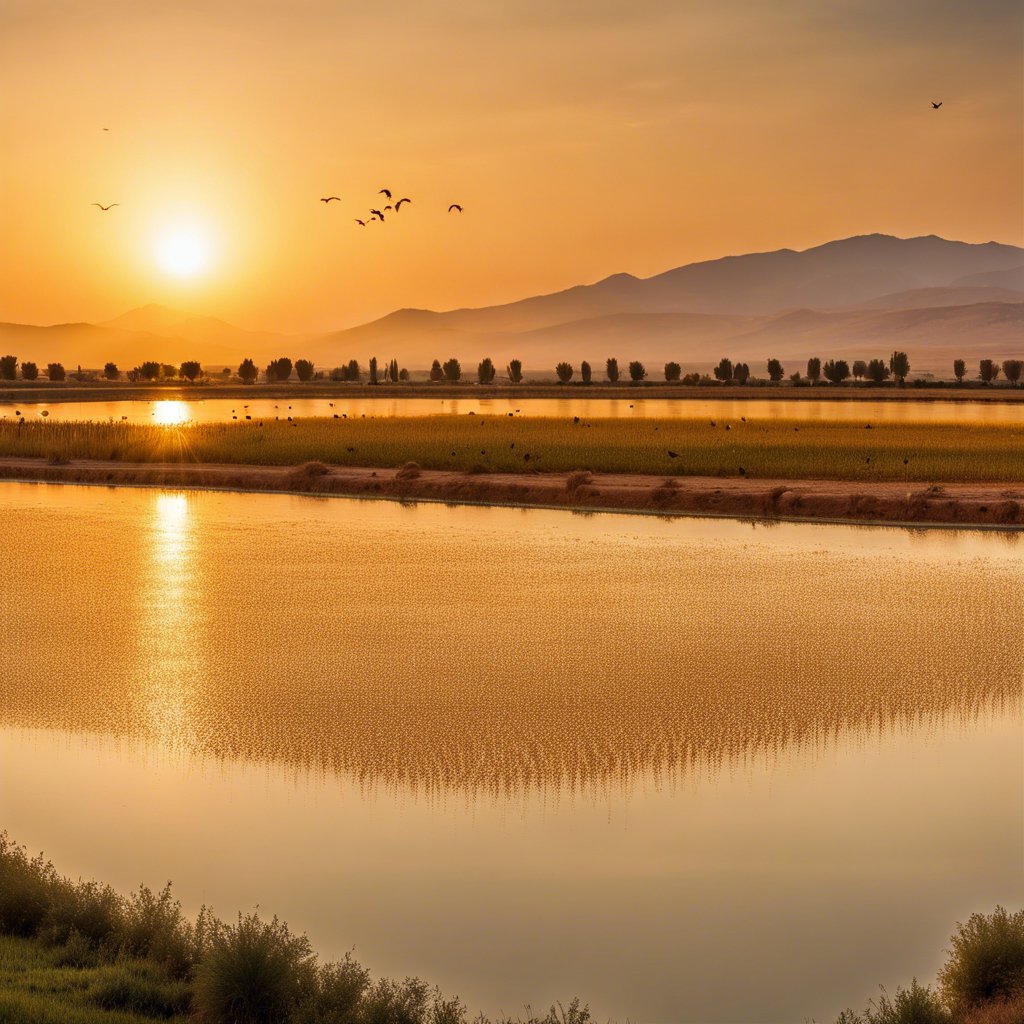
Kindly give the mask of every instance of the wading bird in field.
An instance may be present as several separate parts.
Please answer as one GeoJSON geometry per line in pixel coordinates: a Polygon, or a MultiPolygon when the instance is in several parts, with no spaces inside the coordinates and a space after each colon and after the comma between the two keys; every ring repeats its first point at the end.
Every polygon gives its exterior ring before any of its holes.
{"type": "Polygon", "coordinates": [[[383,194],[389,201],[392,197],[392,191],[386,188],[382,188],[378,194],[383,194]]]}
{"type": "Polygon", "coordinates": [[[330,201],[340,201],[340,197],[334,196],[330,196],[328,197],[321,197],[320,201],[328,205],[330,201]]]}
{"type": "Polygon", "coordinates": [[[384,219],[384,214],[379,210],[375,209],[371,209],[370,212],[373,217],[379,218],[383,223],[384,219]]]}
{"type": "Polygon", "coordinates": [[[931,100],[931,105],[932,109],[937,110],[943,105],[943,101],[936,102],[931,100]]]}
{"type": "Polygon", "coordinates": [[[359,225],[365,227],[367,223],[363,220],[356,218],[355,217],[355,222],[359,225]]]}
{"type": "Polygon", "coordinates": [[[399,199],[396,203],[394,208],[397,213],[400,209],[402,203],[408,203],[412,200],[406,197],[406,198],[399,199]]]}
{"type": "Polygon", "coordinates": [[[121,205],[118,203],[114,203],[107,205],[103,205],[99,203],[95,203],[90,204],[99,208],[105,212],[116,206],[121,205]]]}
{"type": "Polygon", "coordinates": [[[454,203],[449,206],[448,211],[449,213],[456,209],[459,213],[463,212],[463,207],[456,203],[454,203]]]}

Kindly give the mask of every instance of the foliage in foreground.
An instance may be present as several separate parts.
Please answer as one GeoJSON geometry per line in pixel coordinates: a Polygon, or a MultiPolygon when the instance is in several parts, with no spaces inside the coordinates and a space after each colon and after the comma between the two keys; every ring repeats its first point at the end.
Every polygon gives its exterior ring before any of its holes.
{"type": "Polygon", "coordinates": [[[1024,428],[1019,425],[977,425],[921,423],[818,422],[739,418],[729,421],[662,419],[605,419],[446,415],[423,417],[271,419],[176,426],[106,422],[0,421],[0,456],[48,458],[55,464],[75,458],[124,462],[217,463],[240,465],[296,465],[315,460],[339,466],[396,467],[412,461],[426,469],[505,472],[590,470],[595,472],[863,481],[1024,482],[1020,452],[1024,444],[1024,428]]]}
{"type": "MultiPolygon", "coordinates": [[[[207,1024],[468,1024],[467,1008],[456,998],[448,998],[418,979],[372,981],[369,973],[349,956],[338,963],[320,963],[305,937],[296,935],[275,918],[267,922],[254,913],[225,924],[203,908],[194,922],[186,919],[168,887],[156,894],[144,887],[126,899],[106,886],[64,878],[41,856],[32,859],[4,833],[0,833],[0,1020],[7,1024],[131,1024],[155,1020],[189,1020],[207,1024]]],[[[591,1024],[590,1011],[575,1000],[567,1006],[558,1005],[542,1016],[501,1020],[500,1024],[591,1024]]],[[[480,1015],[473,1024],[488,1024],[480,1015]]]]}

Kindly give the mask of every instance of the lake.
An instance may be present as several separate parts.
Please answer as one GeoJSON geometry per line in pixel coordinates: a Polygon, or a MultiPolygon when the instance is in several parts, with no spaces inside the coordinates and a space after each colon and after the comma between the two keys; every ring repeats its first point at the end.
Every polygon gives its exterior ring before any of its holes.
{"type": "Polygon", "coordinates": [[[0,827],[71,874],[107,881],[122,891],[171,880],[189,912],[209,902],[223,918],[256,905],[305,932],[326,957],[350,950],[376,974],[419,975],[491,1014],[582,996],[603,1022],[827,1021],[886,986],[933,978],[956,920],[1024,897],[1021,637],[1024,632],[1024,546],[1011,534],[735,522],[310,498],[2,483],[0,491],[5,639],[0,687],[0,827]]]}
{"type": "Polygon", "coordinates": [[[1024,402],[964,401],[781,399],[612,399],[596,397],[493,399],[472,397],[443,399],[419,397],[399,398],[292,398],[260,399],[256,390],[246,403],[239,399],[65,402],[60,403],[0,402],[0,418],[48,418],[56,420],[107,420],[174,425],[190,422],[231,422],[233,418],[243,422],[247,415],[255,419],[318,417],[338,415],[375,417],[486,414],[570,418],[576,415],[588,418],[661,418],[738,420],[742,415],[750,419],[792,419],[805,421],[1024,424],[1024,402]]]}

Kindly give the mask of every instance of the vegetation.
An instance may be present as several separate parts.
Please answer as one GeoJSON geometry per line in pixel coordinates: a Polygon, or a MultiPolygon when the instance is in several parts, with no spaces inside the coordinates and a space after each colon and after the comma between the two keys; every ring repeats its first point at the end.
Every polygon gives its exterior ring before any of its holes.
{"type": "Polygon", "coordinates": [[[567,362],[559,362],[555,368],[557,378],[560,384],[567,384],[573,376],[574,371],[572,365],[567,362]]]}
{"type": "Polygon", "coordinates": [[[238,369],[238,375],[243,384],[252,385],[258,378],[259,372],[254,362],[250,357],[243,360],[238,369]]]}
{"type": "Polygon", "coordinates": [[[581,362],[580,371],[582,382],[587,385],[591,384],[592,380],[592,368],[590,363],[585,360],[581,362]]]}
{"type": "Polygon", "coordinates": [[[638,383],[645,379],[647,374],[646,369],[643,363],[638,361],[630,361],[628,369],[632,383],[638,383]]]}
{"type": "Polygon", "coordinates": [[[47,377],[52,382],[57,382],[65,380],[66,375],[64,366],[58,362],[53,362],[48,364],[47,369],[47,377]]]}
{"type": "Polygon", "coordinates": [[[919,423],[863,423],[746,418],[734,422],[667,419],[591,419],[575,424],[572,418],[442,415],[425,417],[259,420],[172,426],[118,422],[0,421],[0,455],[66,460],[91,459],[131,462],[202,462],[244,465],[298,465],[313,459],[337,465],[400,466],[410,460],[427,469],[514,471],[526,469],[694,475],[837,479],[872,481],[896,480],[1021,482],[1024,475],[1019,453],[1024,442],[1024,426],[1009,424],[977,425],[919,423]]]}
{"type": "Polygon", "coordinates": [[[965,360],[959,358],[954,360],[954,375],[958,384],[962,384],[966,373],[966,364],[965,360]]]}
{"type": "Polygon", "coordinates": [[[29,361],[21,363],[21,373],[22,379],[32,381],[37,379],[39,374],[38,365],[34,362],[29,361]]]}
{"type": "Polygon", "coordinates": [[[901,351],[894,351],[890,357],[889,368],[898,385],[902,386],[910,370],[910,364],[909,359],[906,353],[901,351]]]}
{"type": "Polygon", "coordinates": [[[1002,364],[1002,370],[1004,378],[1013,386],[1018,386],[1024,367],[1024,361],[1016,359],[1005,360],[1002,364]]]}
{"type": "MultiPolygon", "coordinates": [[[[6,1024],[140,1024],[157,1020],[206,1024],[468,1024],[470,1017],[459,999],[448,999],[419,979],[372,981],[370,973],[349,956],[337,963],[320,963],[307,941],[276,919],[264,920],[258,914],[240,915],[235,923],[223,923],[204,908],[194,921],[188,921],[168,888],[156,895],[144,886],[127,899],[93,882],[72,882],[41,857],[32,859],[0,832],[0,1019],[6,1024]]],[[[566,1007],[553,1007],[544,1017],[502,1018],[502,1024],[592,1024],[589,1010],[576,999],[566,1007]]],[[[481,1015],[473,1024],[488,1024],[481,1015]]]]}
{"type": "MultiPolygon", "coordinates": [[[[509,363],[507,369],[508,380],[513,384],[520,384],[523,379],[521,359],[512,359],[509,363]]],[[[435,379],[433,373],[433,368],[431,371],[431,380],[435,379]]],[[[439,365],[435,362],[435,366],[439,365]]]]}
{"type": "Polygon", "coordinates": [[[833,384],[840,384],[850,377],[850,368],[848,364],[845,360],[830,360],[823,365],[823,372],[827,380],[833,384]]]}
{"type": "Polygon", "coordinates": [[[370,358],[368,366],[369,374],[369,384],[375,386],[379,384],[378,367],[378,362],[376,356],[370,358]]]}
{"type": "Polygon", "coordinates": [[[821,372],[821,360],[817,357],[813,357],[808,360],[806,371],[806,376],[810,381],[812,386],[817,383],[820,378],[821,372]]]}
{"type": "Polygon", "coordinates": [[[444,373],[441,364],[436,358],[432,364],[429,375],[429,379],[434,382],[441,382],[444,378],[444,373]]]}
{"type": "Polygon", "coordinates": [[[888,378],[891,372],[888,366],[880,359],[874,358],[868,363],[867,370],[867,376],[874,384],[880,384],[888,378]]]}
{"type": "Polygon", "coordinates": [[[181,363],[178,372],[182,379],[194,383],[203,373],[200,363],[194,360],[189,360],[181,363]]]}
{"type": "Polygon", "coordinates": [[[991,915],[975,914],[964,924],[959,924],[950,941],[947,961],[938,974],[938,991],[912,980],[910,989],[899,988],[892,998],[883,990],[877,1001],[872,1001],[862,1014],[847,1009],[837,1020],[837,1024],[1020,1024],[1024,1019],[1024,910],[1012,914],[998,906],[991,915]]]}
{"type": "Polygon", "coordinates": [[[681,377],[681,367],[679,363],[675,362],[667,362],[664,367],[664,377],[667,382],[678,382],[681,377]]]}
{"type": "Polygon", "coordinates": [[[17,374],[18,358],[13,355],[0,356],[0,379],[11,381],[16,380],[17,374]]]}
{"type": "Polygon", "coordinates": [[[768,359],[766,368],[770,380],[774,383],[778,383],[783,379],[784,373],[784,369],[780,361],[776,357],[768,359]]]}
{"type": "Polygon", "coordinates": [[[443,373],[445,382],[456,382],[460,380],[461,376],[461,365],[458,359],[451,357],[443,365],[443,373]]]}
{"type": "Polygon", "coordinates": [[[496,374],[496,369],[492,361],[489,357],[485,357],[478,365],[478,382],[483,385],[488,385],[494,382],[496,374]]]}
{"type": "Polygon", "coordinates": [[[617,358],[611,357],[606,360],[606,375],[609,382],[614,383],[619,382],[620,374],[617,358]]]}
{"type": "Polygon", "coordinates": [[[999,376],[1000,368],[998,364],[992,359],[982,359],[979,365],[979,378],[984,385],[989,385],[999,376]]]}
{"type": "Polygon", "coordinates": [[[726,358],[722,358],[714,370],[714,375],[716,379],[724,383],[731,381],[733,376],[733,365],[730,359],[726,358]]]}
{"type": "Polygon", "coordinates": [[[300,382],[308,382],[313,379],[314,371],[314,364],[311,360],[305,359],[297,359],[294,365],[295,372],[300,382]]]}
{"type": "Polygon", "coordinates": [[[293,366],[291,359],[287,357],[281,357],[271,361],[266,368],[265,372],[268,382],[280,382],[287,381],[290,377],[292,372],[293,366]]]}
{"type": "Polygon", "coordinates": [[[120,377],[118,366],[113,362],[106,362],[103,372],[105,379],[112,381],[116,380],[120,377]]]}

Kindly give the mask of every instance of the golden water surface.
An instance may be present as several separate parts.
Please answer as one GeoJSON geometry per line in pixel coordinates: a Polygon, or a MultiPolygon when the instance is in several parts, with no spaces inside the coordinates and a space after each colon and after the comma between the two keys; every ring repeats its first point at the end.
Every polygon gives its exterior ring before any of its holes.
{"type": "Polygon", "coordinates": [[[492,1013],[580,993],[601,1016],[642,1021],[821,1020],[885,984],[932,976],[956,918],[1022,897],[1021,711],[1024,550],[1013,535],[750,524],[302,498],[5,484],[0,492],[5,637],[0,689],[0,826],[69,869],[125,887],[173,878],[187,907],[211,900],[224,916],[254,904],[284,916],[331,956],[350,948],[376,972],[419,973],[492,1013]]]}

